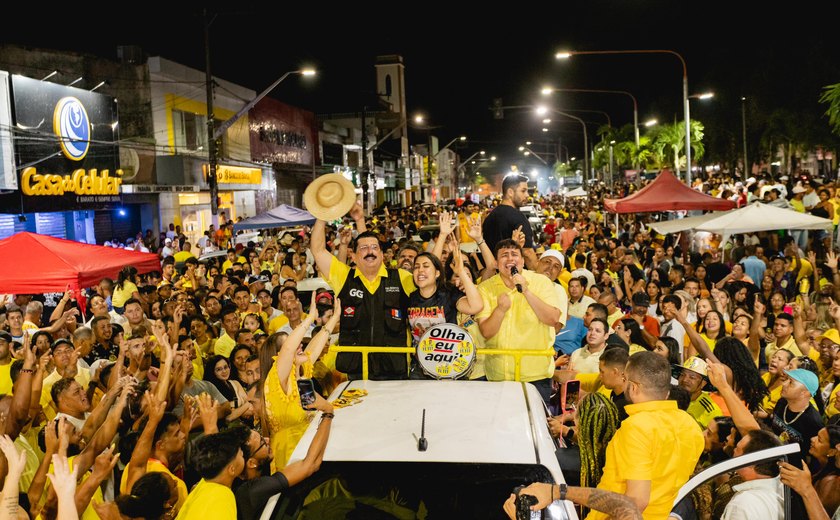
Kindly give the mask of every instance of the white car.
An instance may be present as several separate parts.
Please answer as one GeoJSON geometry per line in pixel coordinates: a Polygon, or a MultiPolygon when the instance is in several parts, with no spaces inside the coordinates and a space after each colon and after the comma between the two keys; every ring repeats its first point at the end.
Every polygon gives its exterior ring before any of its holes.
{"type": "MultiPolygon", "coordinates": [[[[563,483],[564,479],[555,454],[558,444],[550,435],[546,424],[547,411],[535,387],[528,383],[504,382],[409,380],[405,381],[379,381],[361,380],[341,384],[331,395],[331,401],[339,398],[348,389],[363,389],[369,393],[351,405],[337,409],[320,471],[293,488],[269,501],[261,519],[344,518],[352,512],[359,518],[507,518],[501,507],[515,487],[537,481],[563,483]],[[427,442],[426,450],[419,449],[421,438],[427,442]]],[[[558,500],[546,509],[545,519],[578,519],[572,502],[558,500]]],[[[294,451],[290,461],[303,459],[320,422],[316,416],[294,451]]]]}

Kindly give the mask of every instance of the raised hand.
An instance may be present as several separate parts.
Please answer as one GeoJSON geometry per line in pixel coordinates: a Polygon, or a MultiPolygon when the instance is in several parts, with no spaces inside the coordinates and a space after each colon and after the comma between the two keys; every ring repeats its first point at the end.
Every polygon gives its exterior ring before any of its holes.
{"type": "Polygon", "coordinates": [[[482,220],[480,215],[478,215],[474,218],[471,216],[467,218],[468,227],[467,232],[468,236],[472,238],[477,243],[482,241],[483,237],[482,224],[482,220]]]}
{"type": "Polygon", "coordinates": [[[765,314],[766,310],[766,305],[756,298],[754,305],[754,310],[755,316],[753,318],[758,319],[765,314]]]}
{"type": "Polygon", "coordinates": [[[517,243],[520,247],[524,247],[526,238],[525,234],[522,230],[522,226],[521,225],[515,229],[512,233],[512,240],[517,243]]]}
{"type": "Polygon", "coordinates": [[[464,265],[462,253],[456,242],[456,246],[452,250],[452,272],[460,277],[464,270],[464,265]]]}
{"type": "Polygon", "coordinates": [[[453,218],[451,213],[447,211],[441,210],[439,214],[439,237],[445,237],[452,233],[456,227],[456,223],[453,218]]]}
{"type": "Polygon", "coordinates": [[[114,453],[114,447],[112,444],[96,457],[92,471],[92,478],[97,478],[100,480],[106,479],[110,474],[119,459],[119,455],[114,453]]]}
{"type": "Polygon", "coordinates": [[[8,435],[2,435],[0,438],[0,447],[8,463],[8,475],[15,475],[19,477],[22,473],[24,469],[26,461],[26,453],[18,450],[14,443],[8,435]]]}
{"type": "Polygon", "coordinates": [[[76,488],[76,473],[78,465],[71,472],[66,455],[53,454],[52,456],[53,466],[53,472],[47,475],[50,480],[55,491],[60,500],[73,500],[76,488]]]}
{"type": "Polygon", "coordinates": [[[218,412],[216,407],[216,403],[208,393],[204,392],[197,397],[199,415],[206,432],[210,425],[215,428],[218,421],[218,412]]]}
{"type": "Polygon", "coordinates": [[[355,221],[357,221],[364,218],[364,211],[360,203],[356,201],[353,206],[348,213],[351,218],[355,221]]]}
{"type": "Polygon", "coordinates": [[[840,306],[831,297],[830,299],[829,314],[832,318],[836,320],[840,320],[840,306]]]}
{"type": "Polygon", "coordinates": [[[805,495],[808,490],[813,487],[811,473],[806,463],[802,461],[802,470],[786,462],[779,462],[781,483],[788,486],[801,495],[805,495]]]}
{"type": "Polygon", "coordinates": [[[834,251],[828,251],[826,254],[826,260],[825,264],[828,268],[832,270],[836,270],[838,266],[838,258],[834,251]]]}
{"type": "Polygon", "coordinates": [[[730,386],[727,380],[724,365],[721,363],[717,363],[707,359],[707,365],[708,367],[707,374],[711,383],[718,389],[725,388],[730,386]]]}

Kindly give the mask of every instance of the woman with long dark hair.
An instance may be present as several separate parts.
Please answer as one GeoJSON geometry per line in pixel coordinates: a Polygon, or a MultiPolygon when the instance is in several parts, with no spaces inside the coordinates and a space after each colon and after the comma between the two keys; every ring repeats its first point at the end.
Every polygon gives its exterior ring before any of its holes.
{"type": "Polygon", "coordinates": [[[231,373],[232,369],[229,360],[225,356],[219,355],[213,355],[205,362],[204,375],[204,380],[212,383],[228,401],[232,402],[232,412],[225,418],[229,423],[240,418],[248,420],[252,419],[254,415],[254,410],[247,397],[247,393],[239,382],[231,377],[231,373]]]}
{"type": "MultiPolygon", "coordinates": [[[[464,293],[447,282],[442,262],[430,252],[419,253],[414,261],[413,278],[417,290],[409,296],[408,309],[408,320],[412,336],[413,345],[416,346],[423,335],[428,329],[438,324],[449,323],[458,324],[457,312],[474,316],[483,309],[482,299],[470,276],[459,276],[465,271],[464,260],[456,241],[451,254],[451,263],[453,274],[458,275],[464,288],[464,293]]],[[[417,367],[413,367],[411,373],[415,373],[417,367]]]]}

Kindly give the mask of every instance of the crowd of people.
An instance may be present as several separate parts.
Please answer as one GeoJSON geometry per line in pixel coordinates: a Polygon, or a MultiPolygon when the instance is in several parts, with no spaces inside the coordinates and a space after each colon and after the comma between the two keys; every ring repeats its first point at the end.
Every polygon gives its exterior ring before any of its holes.
{"type": "MultiPolygon", "coordinates": [[[[270,497],[302,481],[319,468],[336,410],[325,398],[343,381],[363,378],[362,354],[332,351],[331,346],[415,346],[434,325],[449,323],[467,329],[480,349],[538,351],[516,363],[513,355],[478,355],[467,378],[491,381],[518,380],[534,384],[552,414],[547,425],[563,446],[556,452],[571,488],[534,485],[521,491],[538,497],[538,508],[563,494],[592,509],[590,519],[606,514],[667,518],[679,488],[695,473],[725,459],[788,443],[798,443],[801,452],[786,463],[758,464],[737,470],[697,490],[674,511],[683,519],[780,517],[783,484],[794,490],[796,511],[813,519],[832,516],[840,504],[840,304],[840,274],[829,236],[778,231],[736,236],[725,244],[717,236],[659,235],[648,227],[650,216],[634,215],[617,227],[601,211],[602,190],[592,189],[588,198],[539,197],[529,192],[527,176],[507,175],[499,199],[458,201],[454,206],[418,205],[366,214],[357,203],[340,225],[322,220],[293,232],[265,232],[247,244],[238,243],[228,220],[192,245],[174,224],[155,239],[150,232],[120,246],[156,252],[161,256],[161,270],[142,274],[130,265],[86,292],[5,295],[0,320],[0,409],[4,514],[48,518],[257,518],[270,497]],[[313,420],[321,422],[304,460],[291,460],[296,445],[313,420]],[[298,382],[310,380],[317,391],[314,404],[303,407],[298,382]],[[519,209],[528,203],[537,207],[545,222],[535,227],[519,209]],[[571,380],[580,382],[579,395],[563,395],[571,380]],[[213,250],[227,251],[225,256],[198,257],[213,250]]],[[[811,178],[697,186],[722,197],[780,197],[796,210],[814,191],[811,178]]],[[[412,354],[370,353],[369,379],[433,379],[412,354]]],[[[840,199],[840,189],[822,186],[816,207],[836,219],[840,212],[825,209],[840,199]]]]}

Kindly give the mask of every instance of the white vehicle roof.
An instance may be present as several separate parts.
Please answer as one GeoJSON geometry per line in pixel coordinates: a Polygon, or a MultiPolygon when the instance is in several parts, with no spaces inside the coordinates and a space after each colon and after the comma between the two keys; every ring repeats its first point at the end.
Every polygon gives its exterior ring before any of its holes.
{"type": "MultiPolygon", "coordinates": [[[[362,401],[351,406],[337,409],[324,461],[370,461],[504,463],[521,464],[541,464],[550,470],[559,483],[564,481],[554,453],[554,444],[547,429],[545,409],[539,394],[532,385],[513,382],[451,381],[409,380],[405,381],[355,381],[340,385],[332,395],[333,400],[346,388],[361,388],[369,391],[362,401]],[[423,409],[426,409],[425,432],[429,447],[425,452],[417,449],[423,409]]],[[[290,459],[303,459],[317,427],[317,419],[308,429],[290,459]]]]}

